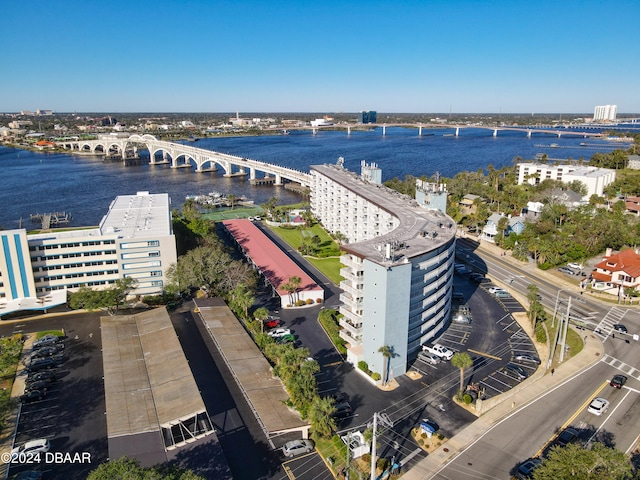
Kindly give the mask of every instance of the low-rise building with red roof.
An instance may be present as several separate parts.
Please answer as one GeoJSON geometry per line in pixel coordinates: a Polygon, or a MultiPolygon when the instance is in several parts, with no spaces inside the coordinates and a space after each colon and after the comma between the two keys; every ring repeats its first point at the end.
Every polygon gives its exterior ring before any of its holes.
{"type": "Polygon", "coordinates": [[[250,220],[236,219],[222,222],[241,250],[262,276],[263,275],[281,299],[281,306],[286,307],[293,306],[299,300],[305,303],[314,303],[324,301],[324,290],[259,229],[250,220]],[[294,277],[300,278],[300,282],[293,290],[290,286],[294,277]]]}
{"type": "Polygon", "coordinates": [[[624,293],[624,288],[640,289],[640,256],[634,249],[628,249],[612,255],[609,250],[601,262],[595,265],[595,269],[592,273],[592,286],[598,290],[612,294],[621,295],[624,293]]]}

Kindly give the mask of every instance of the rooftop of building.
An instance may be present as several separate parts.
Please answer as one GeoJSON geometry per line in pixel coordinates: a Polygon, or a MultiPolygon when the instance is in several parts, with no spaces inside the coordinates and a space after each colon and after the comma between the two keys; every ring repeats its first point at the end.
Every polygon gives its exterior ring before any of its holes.
{"type": "Polygon", "coordinates": [[[151,194],[147,192],[139,192],[135,195],[128,195],[118,196],[111,204],[107,213],[100,223],[100,230],[103,235],[115,234],[122,238],[132,238],[166,236],[172,233],[170,213],[170,200],[168,194],[151,194]]]}
{"type": "Polygon", "coordinates": [[[302,279],[297,291],[319,291],[323,289],[294,262],[274,243],[259,229],[251,221],[244,219],[235,219],[233,220],[226,220],[222,222],[225,227],[251,258],[253,262],[265,276],[271,285],[282,295],[286,295],[288,291],[284,286],[292,277],[296,276],[302,279]]]}
{"type": "Polygon", "coordinates": [[[395,265],[405,263],[410,259],[427,253],[444,245],[455,237],[456,223],[451,217],[437,210],[432,210],[422,207],[412,198],[382,185],[367,182],[358,175],[339,166],[326,164],[311,166],[311,171],[321,174],[392,215],[399,220],[399,226],[388,234],[365,241],[343,245],[342,248],[347,252],[385,266],[395,265]],[[391,256],[387,257],[387,245],[390,245],[391,256]]]}
{"type": "Polygon", "coordinates": [[[594,177],[606,175],[615,170],[593,166],[583,165],[561,164],[548,164],[536,162],[520,162],[517,167],[527,167],[544,168],[548,170],[558,170],[562,169],[563,171],[568,170],[573,175],[579,176],[594,177]]]}

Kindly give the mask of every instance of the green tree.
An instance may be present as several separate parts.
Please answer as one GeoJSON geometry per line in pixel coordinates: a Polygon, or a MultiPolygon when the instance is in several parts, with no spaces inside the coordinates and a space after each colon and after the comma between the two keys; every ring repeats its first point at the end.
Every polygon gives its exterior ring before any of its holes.
{"type": "Polygon", "coordinates": [[[596,441],[591,448],[584,448],[581,444],[571,443],[563,447],[558,446],[553,447],[542,463],[534,472],[533,476],[534,480],[552,480],[565,479],[588,480],[626,480],[631,478],[632,466],[629,458],[621,451],[608,447],[596,441]]]}
{"type": "Polygon", "coordinates": [[[253,293],[245,284],[238,284],[228,295],[228,299],[229,307],[240,316],[246,320],[249,319],[248,311],[255,300],[253,293]]]}
{"type": "Polygon", "coordinates": [[[451,359],[451,363],[454,367],[459,369],[460,375],[460,385],[459,394],[462,394],[463,390],[464,382],[464,370],[471,367],[473,364],[473,360],[467,352],[456,352],[451,359]]]}
{"type": "Polygon", "coordinates": [[[205,480],[205,477],[196,474],[190,470],[182,469],[174,465],[170,465],[164,464],[151,467],[142,467],[138,460],[126,457],[122,457],[119,459],[109,461],[101,464],[95,469],[89,473],[87,480],[205,480]]]}
{"type": "Polygon", "coordinates": [[[322,398],[320,397],[316,397],[310,407],[308,416],[313,432],[322,437],[329,437],[337,428],[333,415],[336,410],[335,407],[335,401],[329,397],[322,398]]]}
{"type": "Polygon", "coordinates": [[[205,287],[211,295],[224,296],[242,283],[251,288],[255,285],[255,276],[250,267],[240,260],[233,260],[225,250],[220,242],[216,241],[204,246],[198,247],[179,257],[177,263],[173,264],[168,268],[167,277],[175,290],[189,293],[194,289],[205,287]]]}
{"type": "Polygon", "coordinates": [[[138,281],[131,277],[127,277],[119,279],[109,288],[99,290],[84,286],[77,291],[69,294],[69,306],[74,309],[80,309],[93,310],[106,309],[110,315],[116,314],[121,306],[123,306],[129,293],[137,287],[138,281]]]}

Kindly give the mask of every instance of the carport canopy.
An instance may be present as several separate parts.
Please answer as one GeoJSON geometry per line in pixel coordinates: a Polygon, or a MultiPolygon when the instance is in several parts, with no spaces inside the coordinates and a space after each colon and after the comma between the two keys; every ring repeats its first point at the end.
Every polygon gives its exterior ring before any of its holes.
{"type": "Polygon", "coordinates": [[[101,325],[108,438],[110,458],[118,458],[123,455],[135,456],[144,466],[167,461],[166,451],[179,447],[214,432],[203,401],[167,312],[163,307],[133,315],[101,317],[101,325]]]}

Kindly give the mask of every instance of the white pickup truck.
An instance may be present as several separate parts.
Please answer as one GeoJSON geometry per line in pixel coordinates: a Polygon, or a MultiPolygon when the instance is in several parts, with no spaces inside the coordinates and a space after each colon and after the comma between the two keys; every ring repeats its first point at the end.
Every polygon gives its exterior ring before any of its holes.
{"type": "Polygon", "coordinates": [[[446,360],[451,360],[454,354],[454,352],[446,347],[438,343],[432,345],[426,344],[422,346],[423,351],[426,351],[446,360]]]}

